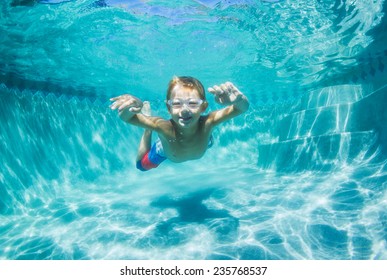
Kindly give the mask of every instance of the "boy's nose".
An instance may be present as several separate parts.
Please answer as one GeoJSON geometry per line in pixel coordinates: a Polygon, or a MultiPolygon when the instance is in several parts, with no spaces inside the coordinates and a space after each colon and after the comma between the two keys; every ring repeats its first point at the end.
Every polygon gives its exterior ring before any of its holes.
{"type": "Polygon", "coordinates": [[[183,103],[183,105],[181,111],[190,111],[190,109],[186,103],[183,103]]]}
{"type": "Polygon", "coordinates": [[[185,117],[189,116],[190,114],[191,116],[191,112],[189,108],[183,107],[180,112],[180,116],[185,117]]]}

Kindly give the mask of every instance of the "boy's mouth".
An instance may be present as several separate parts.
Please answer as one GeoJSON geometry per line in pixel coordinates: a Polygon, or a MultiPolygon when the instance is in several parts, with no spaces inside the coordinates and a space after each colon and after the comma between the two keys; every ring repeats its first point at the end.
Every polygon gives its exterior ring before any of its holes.
{"type": "Polygon", "coordinates": [[[193,117],[181,117],[179,118],[181,122],[185,123],[189,122],[192,118],[193,117]]]}

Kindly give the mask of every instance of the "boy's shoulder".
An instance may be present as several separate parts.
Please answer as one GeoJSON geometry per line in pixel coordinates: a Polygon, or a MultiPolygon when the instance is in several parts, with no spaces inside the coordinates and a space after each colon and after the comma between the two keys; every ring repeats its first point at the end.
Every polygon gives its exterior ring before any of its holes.
{"type": "Polygon", "coordinates": [[[210,114],[205,114],[207,115],[201,115],[199,119],[199,122],[205,124],[207,121],[208,123],[209,117],[210,114]]]}
{"type": "Polygon", "coordinates": [[[205,129],[212,128],[212,127],[214,124],[213,120],[214,120],[211,113],[208,114],[204,115],[202,115],[199,120],[199,121],[202,125],[201,126],[205,129]]]}

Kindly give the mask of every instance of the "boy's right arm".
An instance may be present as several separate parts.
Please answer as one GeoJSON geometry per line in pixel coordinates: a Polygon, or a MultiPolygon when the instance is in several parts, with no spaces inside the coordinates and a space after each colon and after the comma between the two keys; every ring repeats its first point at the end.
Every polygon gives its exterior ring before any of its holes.
{"type": "Polygon", "coordinates": [[[135,114],[140,113],[143,105],[142,101],[136,97],[128,94],[126,94],[116,97],[110,99],[111,102],[113,102],[110,107],[113,111],[114,110],[118,109],[118,112],[121,119],[126,122],[130,122],[130,121],[135,114]]]}
{"type": "Polygon", "coordinates": [[[143,103],[140,99],[132,95],[126,94],[120,96],[109,99],[113,102],[110,107],[113,110],[118,110],[119,115],[122,120],[131,124],[145,128],[158,131],[163,128],[163,123],[167,122],[159,117],[151,117],[140,114],[142,109],[143,103]]]}

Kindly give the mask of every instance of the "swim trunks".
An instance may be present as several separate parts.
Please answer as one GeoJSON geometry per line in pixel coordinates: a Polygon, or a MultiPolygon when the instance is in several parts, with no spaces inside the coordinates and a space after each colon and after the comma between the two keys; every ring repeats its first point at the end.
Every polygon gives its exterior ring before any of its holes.
{"type": "MultiPolygon", "coordinates": [[[[136,165],[137,169],[141,170],[142,171],[147,171],[153,168],[155,168],[159,166],[163,161],[167,159],[165,155],[163,147],[160,139],[158,138],[149,151],[145,154],[141,160],[137,161],[136,165]]],[[[213,141],[213,137],[211,134],[208,144],[208,148],[211,148],[213,145],[214,139],[213,141]]]]}
{"type": "Polygon", "coordinates": [[[145,154],[141,160],[137,161],[136,167],[140,170],[142,171],[146,171],[156,167],[162,162],[166,159],[161,141],[162,140],[158,139],[157,140],[152,146],[150,150],[145,154]]]}

